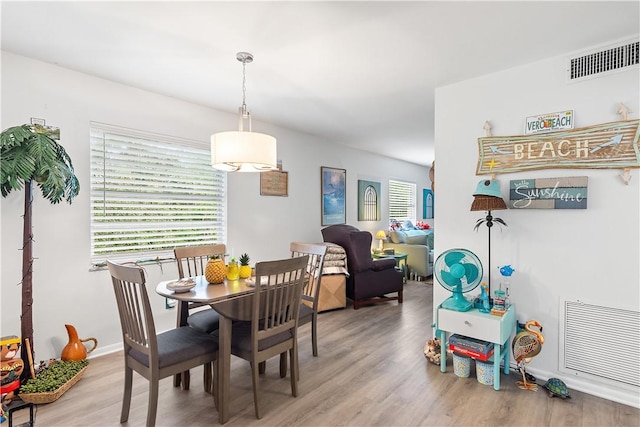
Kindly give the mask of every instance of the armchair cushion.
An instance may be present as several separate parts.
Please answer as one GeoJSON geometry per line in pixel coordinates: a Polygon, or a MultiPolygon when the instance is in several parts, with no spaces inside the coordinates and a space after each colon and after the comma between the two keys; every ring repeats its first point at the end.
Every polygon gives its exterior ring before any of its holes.
{"type": "Polygon", "coordinates": [[[372,262],[372,266],[371,269],[375,271],[380,271],[392,268],[395,268],[396,264],[396,260],[393,258],[382,258],[376,260],[372,262]]]}

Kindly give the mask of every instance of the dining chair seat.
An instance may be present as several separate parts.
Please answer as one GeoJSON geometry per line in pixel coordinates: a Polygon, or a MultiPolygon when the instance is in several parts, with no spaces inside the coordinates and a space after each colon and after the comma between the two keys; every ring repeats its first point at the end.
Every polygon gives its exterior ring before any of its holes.
{"type": "MultiPolygon", "coordinates": [[[[238,321],[233,323],[232,328],[232,340],[231,344],[232,350],[232,354],[235,354],[241,357],[250,355],[252,350],[251,323],[250,321],[238,321]]],[[[268,337],[259,341],[258,344],[258,351],[262,351],[266,349],[282,343],[292,338],[291,330],[287,330],[279,334],[268,337]]],[[[219,331],[214,331],[211,335],[218,337],[219,331]]]]}
{"type": "MultiPolygon", "coordinates": [[[[172,329],[157,335],[157,347],[158,367],[162,369],[169,366],[173,366],[186,359],[191,359],[205,356],[217,347],[218,339],[209,335],[204,335],[202,332],[190,327],[185,326],[178,328],[172,329]]],[[[149,359],[148,354],[132,348],[130,351],[130,356],[145,366],[149,368],[149,359]]]]}
{"type": "Polygon", "coordinates": [[[189,315],[187,319],[187,324],[191,327],[207,333],[211,333],[219,329],[219,314],[215,310],[211,309],[205,309],[200,311],[195,312],[189,315]]]}

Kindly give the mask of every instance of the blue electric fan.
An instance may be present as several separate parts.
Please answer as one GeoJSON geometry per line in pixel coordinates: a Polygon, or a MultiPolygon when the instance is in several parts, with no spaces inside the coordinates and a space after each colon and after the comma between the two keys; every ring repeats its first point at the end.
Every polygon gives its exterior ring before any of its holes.
{"type": "Polygon", "coordinates": [[[453,295],[442,303],[442,307],[450,310],[459,311],[467,311],[471,309],[474,302],[469,300],[462,295],[474,289],[481,283],[483,272],[482,265],[478,257],[472,252],[466,249],[457,248],[448,250],[439,255],[434,265],[434,273],[437,280],[444,288],[453,293],[453,295]]]}

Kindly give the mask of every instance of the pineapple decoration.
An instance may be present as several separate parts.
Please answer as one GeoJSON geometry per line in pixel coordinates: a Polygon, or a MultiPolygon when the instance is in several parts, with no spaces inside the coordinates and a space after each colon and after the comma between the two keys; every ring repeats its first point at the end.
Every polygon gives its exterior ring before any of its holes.
{"type": "Polygon", "coordinates": [[[205,269],[205,277],[208,282],[214,284],[223,283],[226,276],[226,268],[223,260],[220,255],[212,255],[209,259],[205,269]]]}
{"type": "Polygon", "coordinates": [[[240,278],[245,279],[251,277],[251,266],[249,265],[250,259],[247,253],[243,253],[239,258],[240,262],[240,266],[239,275],[240,278]]]}

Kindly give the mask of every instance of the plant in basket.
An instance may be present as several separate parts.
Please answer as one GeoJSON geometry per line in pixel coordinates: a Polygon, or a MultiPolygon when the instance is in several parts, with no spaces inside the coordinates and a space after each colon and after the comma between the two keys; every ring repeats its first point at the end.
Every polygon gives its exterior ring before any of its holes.
{"type": "Polygon", "coordinates": [[[72,361],[50,360],[50,363],[41,362],[36,374],[37,377],[28,379],[20,388],[19,395],[23,401],[39,404],[42,403],[50,403],[56,400],[73,385],[80,379],[89,362],[87,359],[77,361],[72,361]]]}

